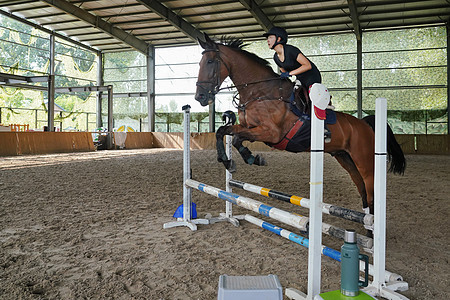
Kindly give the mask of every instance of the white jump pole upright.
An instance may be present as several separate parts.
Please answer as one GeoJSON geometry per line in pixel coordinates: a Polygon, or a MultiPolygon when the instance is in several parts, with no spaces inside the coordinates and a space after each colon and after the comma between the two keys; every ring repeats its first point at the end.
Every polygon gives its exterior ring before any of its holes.
{"type": "MultiPolygon", "coordinates": [[[[232,159],[232,136],[228,135],[226,135],[226,141],[225,146],[226,154],[229,159],[232,159]]],[[[228,171],[228,168],[226,171],[226,191],[228,192],[232,192],[232,189],[230,185],[230,180],[232,180],[232,173],[228,171]]],[[[232,203],[228,202],[226,202],[226,206],[225,217],[228,218],[232,218],[232,203]]]]}
{"type": "MultiPolygon", "coordinates": [[[[218,217],[213,217],[209,216],[208,218],[210,225],[219,222],[228,222],[232,224],[237,227],[240,225],[239,220],[244,220],[244,215],[233,216],[232,209],[233,204],[225,200],[225,213],[220,213],[218,217]]],[[[226,134],[225,139],[225,149],[227,156],[231,161],[232,157],[232,136],[226,134]]],[[[225,187],[226,192],[232,192],[232,189],[230,183],[232,179],[232,173],[226,169],[225,173],[226,181],[226,189],[225,187]]]]}
{"type": "Polygon", "coordinates": [[[310,210],[309,235],[310,243],[308,259],[308,290],[307,299],[313,299],[316,295],[320,294],[321,276],[321,259],[322,237],[322,214],[323,192],[323,162],[324,140],[324,120],[321,120],[316,117],[315,113],[311,113],[311,145],[310,180],[310,197],[311,201],[310,210]]]}
{"type": "MultiPolygon", "coordinates": [[[[315,113],[313,108],[311,115],[311,126],[310,185],[309,229],[308,269],[308,276],[307,295],[297,289],[287,288],[285,294],[288,298],[298,300],[313,300],[315,296],[320,294],[321,278],[321,265],[322,243],[322,216],[323,194],[323,163],[324,141],[324,120],[318,118],[315,113]]],[[[314,93],[312,97],[312,105],[315,106],[315,103],[323,102],[323,97],[327,92],[326,90],[318,93],[314,93]]]]}
{"type": "Polygon", "coordinates": [[[408,298],[394,291],[404,291],[408,289],[408,283],[400,279],[394,282],[386,282],[385,278],[386,256],[386,184],[387,162],[387,102],[386,98],[377,98],[375,108],[375,160],[374,183],[374,241],[373,262],[374,268],[373,281],[364,291],[373,296],[380,296],[392,300],[407,300],[408,298]]]}
{"type": "Polygon", "coordinates": [[[374,214],[376,218],[374,226],[374,250],[373,257],[375,269],[373,280],[373,285],[379,289],[383,287],[385,283],[384,278],[385,267],[386,241],[386,186],[387,142],[386,134],[387,130],[387,102],[386,98],[377,98],[376,101],[375,126],[375,160],[374,183],[374,214]]]}
{"type": "Polygon", "coordinates": [[[210,223],[208,219],[191,219],[192,214],[191,210],[192,198],[192,188],[185,184],[186,180],[191,179],[190,154],[190,105],[186,105],[182,108],[184,112],[184,129],[183,140],[184,144],[183,153],[183,217],[178,219],[177,221],[166,223],[163,226],[164,229],[181,226],[185,226],[189,227],[193,231],[197,230],[196,224],[208,224],[210,223]]]}
{"type": "MultiPolygon", "coordinates": [[[[235,216],[233,216],[232,209],[233,204],[227,201],[226,202],[225,213],[222,213],[218,219],[218,221],[226,221],[232,223],[235,227],[239,226],[239,220],[245,219],[243,215],[235,216]]],[[[227,156],[231,161],[232,157],[232,136],[228,135],[227,134],[225,138],[226,140],[225,147],[227,156]]],[[[232,179],[232,174],[230,171],[226,170],[226,191],[228,192],[232,192],[232,188],[231,187],[230,182],[232,179]]]]}

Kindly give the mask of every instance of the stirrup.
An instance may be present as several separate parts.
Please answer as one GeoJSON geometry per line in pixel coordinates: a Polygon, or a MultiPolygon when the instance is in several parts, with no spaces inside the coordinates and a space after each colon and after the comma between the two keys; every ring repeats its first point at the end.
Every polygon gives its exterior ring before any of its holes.
{"type": "Polygon", "coordinates": [[[331,131],[329,131],[329,129],[325,127],[324,130],[324,142],[326,143],[330,143],[331,141],[331,131]]]}

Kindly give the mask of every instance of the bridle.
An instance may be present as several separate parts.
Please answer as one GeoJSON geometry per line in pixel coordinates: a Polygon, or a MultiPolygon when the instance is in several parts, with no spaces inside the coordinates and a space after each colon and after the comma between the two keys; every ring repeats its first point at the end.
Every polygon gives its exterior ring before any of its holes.
{"type": "MultiPolygon", "coordinates": [[[[196,86],[202,89],[207,92],[208,97],[213,97],[221,90],[244,87],[255,84],[265,82],[276,80],[282,80],[280,77],[265,79],[238,85],[233,85],[220,88],[221,83],[220,80],[220,67],[222,63],[228,71],[229,76],[231,76],[231,70],[225,62],[220,56],[220,49],[207,49],[202,52],[202,56],[203,55],[208,52],[215,52],[216,54],[214,61],[213,77],[211,80],[199,81],[196,82],[196,86]],[[214,84],[213,88],[209,89],[204,85],[211,85],[214,84]]],[[[238,104],[237,98],[237,94],[233,96],[233,104],[237,109],[245,111],[246,106],[250,103],[254,101],[263,100],[280,100],[285,102],[289,102],[289,99],[284,99],[281,95],[279,98],[275,99],[263,97],[259,97],[249,100],[242,104],[238,104]]],[[[281,91],[281,81],[279,90],[281,91]]]]}
{"type": "Polygon", "coordinates": [[[214,64],[213,77],[211,80],[203,81],[197,81],[195,85],[206,91],[208,95],[214,95],[218,93],[221,89],[220,88],[221,83],[220,80],[220,67],[221,63],[225,66],[228,72],[228,74],[231,74],[230,69],[220,56],[220,52],[219,49],[207,49],[202,52],[202,56],[203,55],[208,52],[215,52],[216,54],[214,61],[214,64]],[[214,84],[213,88],[209,90],[208,89],[205,85],[212,85],[210,84],[214,84]]]}
{"type": "Polygon", "coordinates": [[[228,66],[220,56],[220,49],[207,49],[202,52],[202,56],[203,55],[208,52],[216,52],[216,57],[214,60],[214,74],[212,80],[204,81],[197,81],[195,85],[205,90],[209,94],[215,95],[222,90],[242,87],[246,87],[249,85],[276,80],[280,80],[280,77],[274,78],[265,79],[238,85],[233,85],[220,88],[221,83],[220,80],[220,66],[221,62],[227,69],[229,75],[231,74],[231,70],[228,66]],[[204,85],[209,84],[215,84],[212,90],[208,90],[204,85]]]}

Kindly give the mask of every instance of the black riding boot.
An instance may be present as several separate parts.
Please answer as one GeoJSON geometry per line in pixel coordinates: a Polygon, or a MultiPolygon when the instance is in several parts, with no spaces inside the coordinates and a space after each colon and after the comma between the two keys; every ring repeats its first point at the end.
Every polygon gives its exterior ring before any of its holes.
{"type": "Polygon", "coordinates": [[[324,121],[324,137],[325,143],[330,143],[331,141],[331,132],[327,126],[327,125],[324,121]]]}

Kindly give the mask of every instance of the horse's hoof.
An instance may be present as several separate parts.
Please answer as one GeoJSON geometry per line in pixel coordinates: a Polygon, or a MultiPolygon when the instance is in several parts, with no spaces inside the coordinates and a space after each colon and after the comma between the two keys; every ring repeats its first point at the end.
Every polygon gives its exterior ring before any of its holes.
{"type": "Polygon", "coordinates": [[[236,165],[234,161],[235,160],[229,160],[229,163],[227,169],[230,173],[234,173],[236,170],[236,165]]]}
{"type": "Polygon", "coordinates": [[[263,156],[262,156],[258,154],[258,155],[255,156],[255,160],[254,164],[261,166],[266,166],[267,164],[267,163],[263,156]]]}

